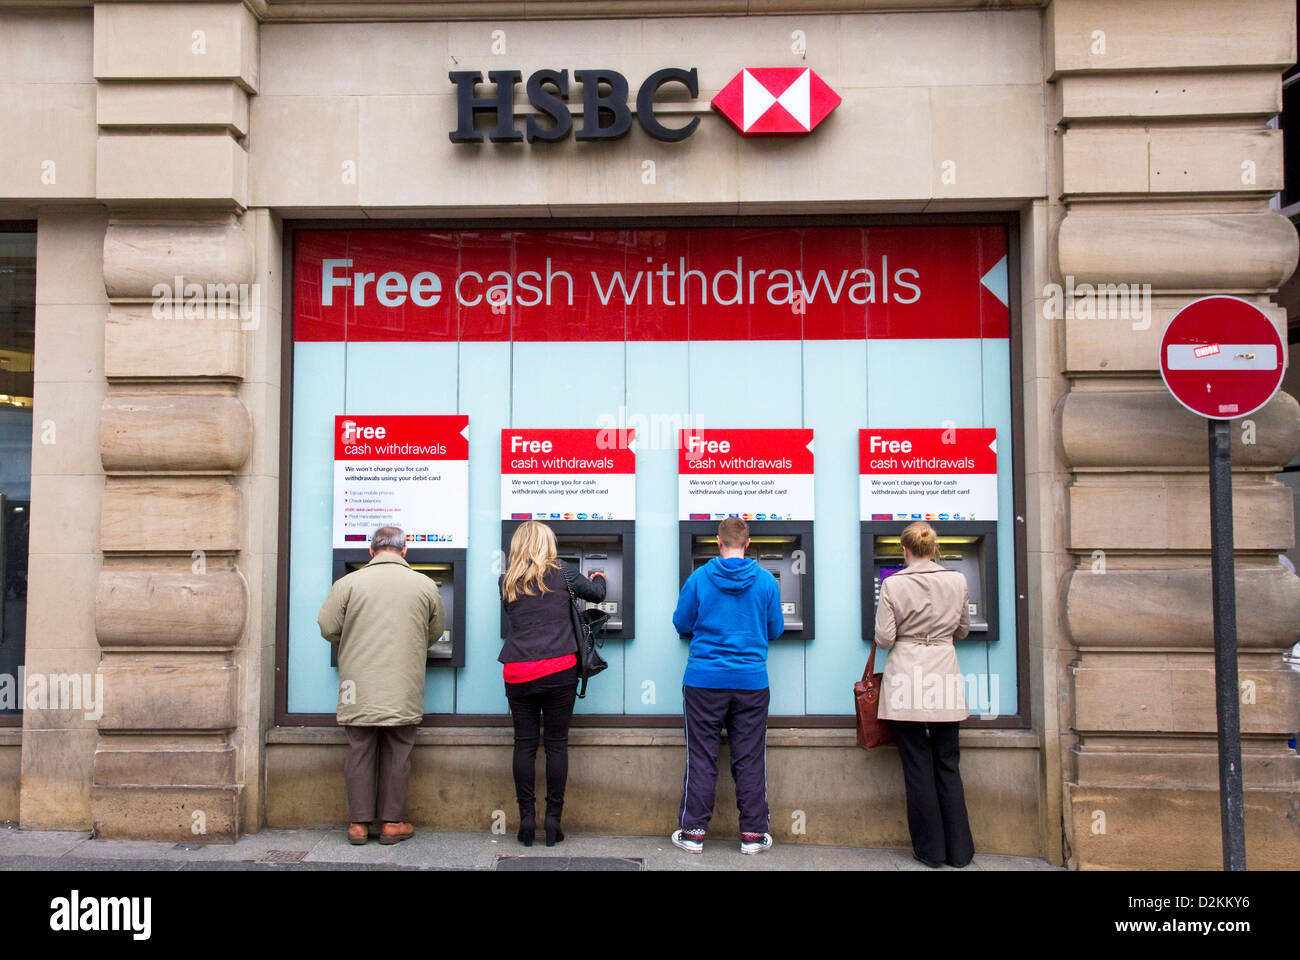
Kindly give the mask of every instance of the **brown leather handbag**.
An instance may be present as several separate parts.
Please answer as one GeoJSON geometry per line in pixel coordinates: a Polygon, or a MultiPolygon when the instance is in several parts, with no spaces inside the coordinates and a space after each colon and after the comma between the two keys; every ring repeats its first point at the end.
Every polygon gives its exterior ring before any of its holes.
{"type": "Polygon", "coordinates": [[[873,673],[876,646],[874,642],[861,680],[854,683],[854,691],[856,710],[857,745],[866,750],[895,743],[894,737],[887,723],[878,717],[878,710],[882,687],[883,674],[873,673]]]}

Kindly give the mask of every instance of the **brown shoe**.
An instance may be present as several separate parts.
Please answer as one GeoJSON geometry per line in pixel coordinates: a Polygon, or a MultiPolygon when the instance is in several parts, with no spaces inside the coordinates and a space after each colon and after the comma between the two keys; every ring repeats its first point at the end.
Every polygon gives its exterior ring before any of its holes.
{"type": "Polygon", "coordinates": [[[369,830],[369,824],[353,822],[349,825],[348,832],[348,840],[351,845],[364,845],[368,842],[369,830]]]}
{"type": "Polygon", "coordinates": [[[383,827],[379,839],[379,844],[390,845],[412,838],[414,831],[413,824],[402,822],[386,822],[383,827]]]}

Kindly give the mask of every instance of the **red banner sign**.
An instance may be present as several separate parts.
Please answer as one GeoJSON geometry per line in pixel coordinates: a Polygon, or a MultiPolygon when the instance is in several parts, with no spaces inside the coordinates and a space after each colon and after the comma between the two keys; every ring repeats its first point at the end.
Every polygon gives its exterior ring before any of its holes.
{"type": "Polygon", "coordinates": [[[505,341],[641,341],[1004,338],[1008,335],[1007,234],[1002,225],[973,226],[668,228],[637,230],[513,230],[442,232],[408,229],[301,230],[294,235],[294,337],[296,341],[407,342],[505,341]]]}
{"type": "Polygon", "coordinates": [[[335,417],[335,460],[468,460],[468,415],[340,415],[335,417]]]}
{"type": "Polygon", "coordinates": [[[935,474],[984,473],[997,474],[995,432],[994,428],[923,428],[919,429],[864,429],[859,432],[860,467],[862,473],[901,474],[935,474]]]}
{"type": "Polygon", "coordinates": [[[813,474],[813,429],[760,429],[702,429],[682,430],[679,434],[679,474],[813,474]]]}
{"type": "Polygon", "coordinates": [[[996,521],[998,513],[998,488],[996,434],[995,428],[920,428],[916,429],[864,429],[859,432],[860,472],[860,516],[863,521],[996,521]]]}
{"type": "Polygon", "coordinates": [[[635,474],[634,430],[563,429],[502,429],[501,470],[503,474],[635,474]]]}

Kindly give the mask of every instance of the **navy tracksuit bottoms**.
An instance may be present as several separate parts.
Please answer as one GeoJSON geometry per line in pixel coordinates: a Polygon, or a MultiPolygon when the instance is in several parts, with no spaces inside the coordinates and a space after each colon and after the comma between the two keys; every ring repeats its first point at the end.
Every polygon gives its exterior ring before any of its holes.
{"type": "Polygon", "coordinates": [[[712,815],[715,801],[718,756],[722,729],[727,731],[733,779],[735,783],[741,833],[763,833],[769,831],[770,819],[766,793],[766,731],[770,693],[768,688],[754,690],[714,689],[683,686],[683,704],[687,757],[679,825],[684,830],[707,828],[712,815]]]}

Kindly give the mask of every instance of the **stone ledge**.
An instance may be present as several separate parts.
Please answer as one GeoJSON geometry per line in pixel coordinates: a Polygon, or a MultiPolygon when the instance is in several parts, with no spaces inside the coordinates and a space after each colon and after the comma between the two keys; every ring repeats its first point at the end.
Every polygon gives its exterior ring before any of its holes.
{"type": "MultiPolygon", "coordinates": [[[[681,746],[684,742],[682,731],[676,727],[575,727],[571,729],[570,743],[582,746],[681,746]]],[[[417,734],[417,745],[508,745],[512,743],[511,727],[466,727],[424,727],[417,734]]],[[[803,728],[782,727],[768,729],[768,747],[791,747],[796,746],[841,748],[855,745],[855,731],[848,728],[803,728]]],[[[338,726],[276,726],[267,730],[266,745],[346,745],[346,733],[338,726]]],[[[983,729],[961,731],[961,745],[968,748],[1037,749],[1042,745],[1039,733],[1022,730],[983,729]]]]}

